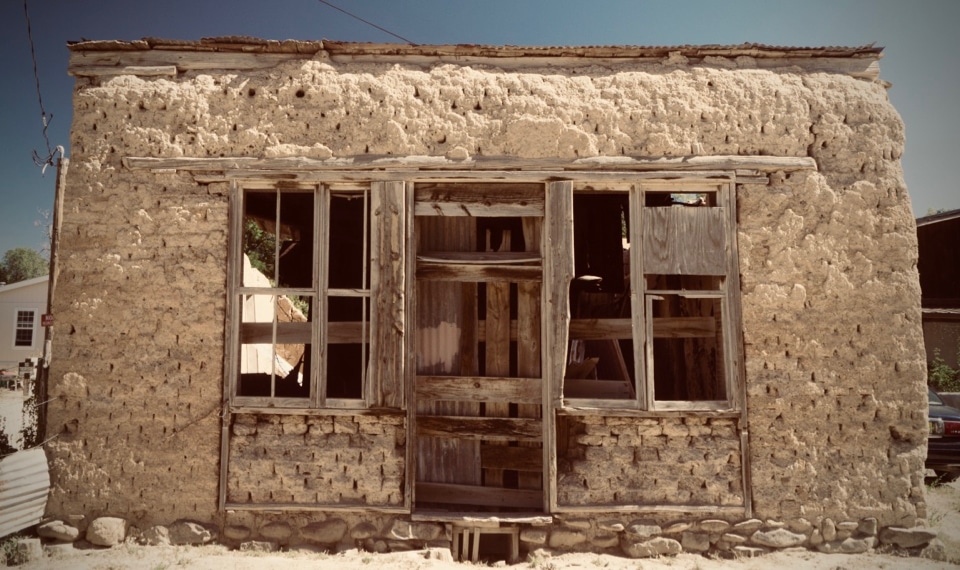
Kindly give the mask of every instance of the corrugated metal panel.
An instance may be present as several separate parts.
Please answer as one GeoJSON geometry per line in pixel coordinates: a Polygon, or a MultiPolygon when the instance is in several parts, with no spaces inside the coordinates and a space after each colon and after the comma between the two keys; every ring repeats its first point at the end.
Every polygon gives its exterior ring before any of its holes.
{"type": "Polygon", "coordinates": [[[0,537],[7,535],[39,523],[45,510],[50,484],[50,480],[46,456],[43,448],[35,448],[30,450],[17,452],[0,460],[0,537]]]}

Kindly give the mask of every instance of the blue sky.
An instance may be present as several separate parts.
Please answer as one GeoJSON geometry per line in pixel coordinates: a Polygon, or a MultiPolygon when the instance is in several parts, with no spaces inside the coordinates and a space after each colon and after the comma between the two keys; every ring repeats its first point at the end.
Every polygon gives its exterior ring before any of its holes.
{"type": "MultiPolygon", "coordinates": [[[[922,217],[930,208],[960,209],[960,187],[955,174],[960,158],[960,31],[960,0],[805,0],[801,1],[757,0],[714,1],[572,0],[330,0],[337,5],[419,44],[469,43],[527,45],[656,45],[761,43],[792,46],[861,45],[873,42],[886,48],[881,63],[881,78],[894,83],[888,94],[906,123],[907,143],[903,164],[915,214],[922,217]]],[[[247,35],[270,39],[325,39],[386,42],[399,41],[314,0],[165,0],[157,3],[128,0],[28,0],[44,107],[53,116],[48,132],[51,145],[69,147],[73,79],[67,75],[67,40],[163,38],[188,39],[226,35],[247,35]]],[[[0,105],[0,254],[14,247],[43,248],[45,234],[36,224],[52,206],[55,172],[49,168],[44,176],[32,161],[33,150],[46,155],[22,0],[0,2],[0,66],[4,71],[0,105]]]]}

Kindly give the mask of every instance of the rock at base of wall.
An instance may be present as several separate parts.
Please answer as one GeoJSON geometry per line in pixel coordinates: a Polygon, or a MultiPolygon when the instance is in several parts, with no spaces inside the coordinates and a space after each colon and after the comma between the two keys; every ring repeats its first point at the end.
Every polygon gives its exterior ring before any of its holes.
{"type": "Polygon", "coordinates": [[[120,544],[124,541],[128,527],[128,522],[124,519],[116,517],[99,517],[91,522],[86,532],[86,540],[94,545],[112,547],[120,544]]]}
{"type": "Polygon", "coordinates": [[[151,546],[166,545],[170,545],[170,533],[169,529],[161,525],[155,525],[145,530],[140,537],[143,542],[151,546]]]}
{"type": "Polygon", "coordinates": [[[176,545],[188,545],[205,544],[210,542],[216,538],[215,533],[201,524],[191,521],[185,521],[181,520],[176,522],[169,527],[169,539],[171,544],[176,545]]]}
{"type": "Polygon", "coordinates": [[[750,540],[757,545],[774,548],[785,548],[802,545],[807,539],[806,535],[792,532],[783,528],[779,528],[771,531],[757,531],[751,536],[750,540]]]}
{"type": "Polygon", "coordinates": [[[683,550],[681,544],[676,540],[663,537],[658,537],[643,541],[638,541],[630,540],[625,538],[621,540],[621,550],[628,556],[632,558],[650,558],[660,556],[666,556],[679,554],[683,550]]]}
{"type": "Polygon", "coordinates": [[[308,524],[300,529],[300,534],[304,539],[321,544],[335,544],[341,541],[344,537],[347,531],[347,523],[341,519],[337,518],[308,524]]]}
{"type": "Polygon", "coordinates": [[[71,542],[75,540],[79,537],[79,529],[66,524],[62,521],[58,520],[54,520],[43,524],[37,528],[37,534],[41,537],[63,542],[71,542]]]}
{"type": "Polygon", "coordinates": [[[937,531],[932,529],[921,527],[908,528],[898,527],[886,527],[879,533],[879,538],[882,543],[895,545],[902,548],[913,548],[927,544],[937,536],[937,531]]]}

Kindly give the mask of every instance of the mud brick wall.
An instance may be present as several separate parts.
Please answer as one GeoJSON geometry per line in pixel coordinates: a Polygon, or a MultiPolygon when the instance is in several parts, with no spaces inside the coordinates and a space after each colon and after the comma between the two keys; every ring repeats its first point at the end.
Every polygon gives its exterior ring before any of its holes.
{"type": "Polygon", "coordinates": [[[403,416],[321,416],[240,414],[235,416],[231,430],[227,501],[233,503],[285,503],[380,506],[398,506],[403,504],[405,436],[405,424],[403,416]]]}
{"type": "MultiPolygon", "coordinates": [[[[189,175],[139,175],[96,164],[96,160],[81,160],[68,174],[68,189],[64,198],[64,218],[53,358],[48,407],[47,435],[57,437],[47,445],[53,487],[48,508],[64,516],[128,514],[139,524],[189,518],[208,521],[216,511],[226,269],[227,188],[224,184],[197,185],[189,175]]],[[[100,113],[81,106],[77,110],[79,120],[100,113]]],[[[83,143],[74,151],[83,156],[83,143]]]]}
{"type": "Polygon", "coordinates": [[[558,503],[563,506],[588,505],[697,505],[740,506],[744,504],[741,468],[740,440],[735,419],[677,418],[621,418],[597,416],[561,417],[561,431],[567,434],[558,453],[558,503]]]}

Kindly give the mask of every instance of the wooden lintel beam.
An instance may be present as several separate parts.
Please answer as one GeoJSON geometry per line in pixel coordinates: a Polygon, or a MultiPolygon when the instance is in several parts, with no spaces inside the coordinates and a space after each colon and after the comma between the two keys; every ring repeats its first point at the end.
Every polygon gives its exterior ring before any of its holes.
{"type": "Polygon", "coordinates": [[[408,170],[541,170],[557,178],[563,178],[563,171],[684,171],[752,169],[764,172],[810,170],[817,170],[816,161],[810,157],[719,155],[709,156],[661,157],[600,156],[573,160],[555,159],[529,159],[510,157],[477,156],[464,159],[450,159],[440,156],[353,155],[323,159],[300,157],[264,158],[244,157],[123,157],[123,163],[129,169],[203,171],[248,170],[275,170],[300,171],[401,169],[408,170]]]}

